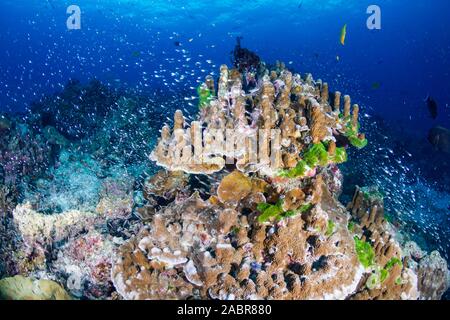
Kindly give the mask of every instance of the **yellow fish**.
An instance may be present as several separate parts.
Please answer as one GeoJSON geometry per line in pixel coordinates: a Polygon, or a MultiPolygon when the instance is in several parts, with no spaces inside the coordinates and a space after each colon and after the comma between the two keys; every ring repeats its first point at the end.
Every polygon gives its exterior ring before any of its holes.
{"type": "Polygon", "coordinates": [[[345,41],[346,35],[347,24],[346,24],[342,27],[340,37],[340,41],[342,45],[345,45],[345,41]]]}

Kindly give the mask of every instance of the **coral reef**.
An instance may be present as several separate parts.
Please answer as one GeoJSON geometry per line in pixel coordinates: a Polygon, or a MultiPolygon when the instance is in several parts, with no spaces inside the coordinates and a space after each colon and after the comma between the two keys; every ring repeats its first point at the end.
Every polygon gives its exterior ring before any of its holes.
{"type": "Polygon", "coordinates": [[[164,125],[158,144],[149,158],[170,171],[183,171],[190,174],[214,175],[231,167],[235,170],[222,178],[217,189],[211,188],[211,198],[203,201],[197,193],[187,199],[183,198],[155,211],[137,237],[131,239],[119,249],[119,257],[113,268],[113,280],[119,293],[126,299],[190,298],[237,299],[417,299],[421,296],[419,281],[438,297],[443,287],[430,289],[429,280],[408,265],[402,255],[401,245],[395,238],[396,230],[384,219],[383,200],[375,189],[358,189],[351,204],[346,209],[336,200],[342,185],[342,176],[336,165],[347,161],[346,147],[364,148],[368,140],[360,131],[358,120],[360,108],[346,95],[341,109],[341,92],[336,92],[331,106],[328,84],[292,73],[278,62],[273,70],[266,69],[264,63],[253,68],[235,61],[237,69],[220,68],[217,96],[203,101],[198,119],[189,125],[180,110],[175,113],[173,129],[164,125]],[[251,93],[245,90],[248,71],[258,80],[251,93]],[[256,189],[254,180],[262,181],[264,186],[256,189]],[[161,284],[168,289],[161,292],[161,284]]]}
{"type": "Polygon", "coordinates": [[[437,251],[428,254],[411,242],[403,245],[394,226],[385,219],[383,196],[376,188],[358,188],[347,208],[338,201],[344,178],[338,166],[349,160],[348,150],[364,148],[368,142],[359,125],[360,106],[352,103],[350,96],[331,91],[328,83],[289,71],[281,61],[267,66],[255,53],[241,47],[239,38],[234,54],[234,69],[222,64],[217,80],[210,76],[197,88],[199,113],[193,121],[180,110],[176,110],[170,126],[141,107],[151,102],[136,95],[115,91],[95,81],[85,86],[72,80],[63,91],[34,104],[27,121],[0,116],[0,166],[0,276],[21,276],[0,280],[0,293],[8,298],[59,299],[250,299],[440,299],[448,287],[449,277],[447,264],[437,251]],[[153,125],[135,131],[138,123],[150,120],[162,126],[157,142],[153,125]],[[147,154],[162,169],[156,172],[145,158],[147,154]],[[41,288],[30,294],[30,285],[41,288]],[[156,145],[143,143],[155,140],[156,145]]]}
{"type": "Polygon", "coordinates": [[[68,243],[59,249],[56,260],[52,262],[51,267],[53,273],[57,275],[60,279],[63,279],[70,294],[76,297],[82,297],[92,299],[104,299],[109,297],[113,290],[112,283],[110,279],[111,269],[111,264],[114,259],[115,253],[115,246],[112,241],[107,239],[97,231],[93,230],[68,243]]]}
{"type": "Polygon", "coordinates": [[[317,205],[307,213],[308,219],[299,214],[269,228],[255,220],[256,216],[245,216],[221,202],[214,204],[215,200],[204,201],[196,194],[181,203],[172,203],[154,216],[149,228],[145,226],[136,238],[131,239],[119,249],[119,257],[113,269],[113,279],[118,292],[126,299],[150,299],[173,298],[184,299],[190,297],[232,299],[255,299],[259,298],[288,299],[343,299],[355,290],[362,276],[363,269],[359,264],[354,248],[353,238],[347,229],[347,216],[344,208],[337,203],[321,183],[319,187],[323,194],[317,205]],[[328,220],[336,220],[332,233],[327,233],[326,226],[328,220]]]}
{"type": "Polygon", "coordinates": [[[0,130],[0,183],[12,186],[18,186],[22,179],[34,179],[42,174],[51,162],[52,156],[52,147],[43,134],[35,131],[31,126],[20,119],[9,119],[2,115],[2,122],[0,130]]]}
{"type": "Polygon", "coordinates": [[[354,232],[361,235],[372,253],[371,262],[367,264],[371,271],[370,275],[352,298],[357,299],[430,299],[439,300],[449,287],[448,268],[447,263],[436,250],[429,255],[424,252],[413,242],[409,242],[402,246],[395,238],[395,229],[385,220],[383,197],[376,188],[357,188],[353,199],[349,206],[354,223],[354,232]]]}
{"type": "Polygon", "coordinates": [[[390,227],[384,217],[384,208],[383,199],[377,189],[369,188],[357,189],[352,202],[349,206],[353,220],[357,224],[353,231],[362,239],[356,241],[357,247],[361,240],[370,254],[370,259],[365,259],[364,264],[366,268],[369,272],[352,299],[418,299],[419,295],[417,274],[410,269],[407,264],[402,262],[402,250],[400,244],[394,239],[394,232],[390,227]]]}
{"type": "Polygon", "coordinates": [[[187,175],[180,171],[176,172],[169,172],[164,170],[160,170],[154,175],[150,177],[145,181],[143,191],[144,189],[144,196],[148,201],[153,197],[161,197],[167,200],[173,200],[178,192],[182,191],[188,184],[188,180],[187,175]]]}

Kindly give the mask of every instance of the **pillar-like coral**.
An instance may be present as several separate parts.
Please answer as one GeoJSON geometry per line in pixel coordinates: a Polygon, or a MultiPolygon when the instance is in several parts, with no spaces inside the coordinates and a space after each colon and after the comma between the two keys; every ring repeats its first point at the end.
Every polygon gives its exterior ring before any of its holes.
{"type": "Polygon", "coordinates": [[[336,90],[334,97],[334,106],[333,108],[335,113],[339,115],[340,113],[340,106],[341,92],[337,91],[336,90]]]}
{"type": "Polygon", "coordinates": [[[228,69],[227,65],[221,65],[220,70],[220,76],[218,84],[218,99],[222,101],[223,100],[227,100],[228,98],[228,69]]]}
{"type": "Polygon", "coordinates": [[[211,94],[211,95],[215,96],[216,95],[215,88],[214,78],[210,75],[208,75],[205,80],[205,83],[207,87],[211,94]]]}
{"type": "Polygon", "coordinates": [[[181,110],[177,110],[174,115],[174,131],[179,129],[183,129],[184,127],[185,121],[185,117],[184,119],[183,113],[181,110]]]}
{"type": "Polygon", "coordinates": [[[353,105],[352,116],[352,124],[353,128],[357,129],[358,125],[359,109],[358,103],[353,105]]]}
{"type": "Polygon", "coordinates": [[[329,88],[328,83],[324,82],[322,87],[321,94],[321,99],[323,103],[328,103],[329,97],[329,88]]]}
{"type": "Polygon", "coordinates": [[[351,99],[349,95],[345,95],[344,98],[344,118],[346,118],[350,116],[351,100],[351,99]]]}
{"type": "Polygon", "coordinates": [[[326,124],[326,118],[321,108],[320,104],[317,103],[317,101],[311,99],[310,102],[311,124],[311,134],[313,143],[319,143],[328,135],[328,130],[326,124]]]}

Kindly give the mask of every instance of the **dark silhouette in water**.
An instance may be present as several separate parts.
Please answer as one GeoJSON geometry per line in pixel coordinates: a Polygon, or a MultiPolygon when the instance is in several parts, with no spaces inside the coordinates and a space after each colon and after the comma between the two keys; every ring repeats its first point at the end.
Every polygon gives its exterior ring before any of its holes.
{"type": "Polygon", "coordinates": [[[428,138],[429,142],[433,145],[436,150],[449,154],[450,154],[450,130],[447,129],[443,127],[438,126],[433,128],[429,131],[428,138]]]}
{"type": "Polygon", "coordinates": [[[436,102],[429,94],[425,100],[425,102],[432,118],[435,119],[437,118],[438,112],[438,107],[436,102]]]}
{"type": "Polygon", "coordinates": [[[175,41],[174,44],[176,46],[181,46],[181,42],[179,41],[175,41]]]}
{"type": "Polygon", "coordinates": [[[233,63],[236,68],[242,73],[245,71],[256,70],[260,64],[261,60],[259,56],[253,52],[245,48],[241,48],[241,43],[242,37],[237,37],[237,42],[235,47],[232,52],[233,56],[233,63]]]}

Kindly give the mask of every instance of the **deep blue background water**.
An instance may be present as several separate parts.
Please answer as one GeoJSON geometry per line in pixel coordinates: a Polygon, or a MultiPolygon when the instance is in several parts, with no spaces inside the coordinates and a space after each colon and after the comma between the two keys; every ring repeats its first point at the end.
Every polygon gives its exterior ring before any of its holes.
{"type": "MultiPolygon", "coordinates": [[[[449,176],[448,155],[435,153],[426,141],[427,131],[435,125],[450,126],[450,2],[446,0],[378,0],[368,1],[320,0],[272,1],[252,0],[198,1],[122,1],[74,0],[68,1],[46,0],[2,0],[0,14],[0,111],[20,112],[44,94],[60,90],[71,77],[85,81],[95,77],[114,86],[136,89],[147,94],[164,94],[169,101],[178,92],[187,97],[196,96],[195,87],[207,74],[217,72],[220,64],[230,63],[230,52],[234,46],[236,36],[244,36],[243,45],[255,51],[268,63],[280,59],[297,72],[309,72],[329,83],[331,88],[352,96],[353,101],[360,104],[366,128],[376,119],[386,121],[386,127],[372,126],[372,140],[376,139],[374,131],[387,135],[386,146],[391,140],[407,141],[406,152],[414,155],[408,159],[403,150],[391,148],[377,159],[374,154],[384,147],[382,137],[361,154],[368,159],[357,171],[358,162],[349,162],[346,172],[357,172],[362,178],[350,177],[352,184],[377,183],[388,193],[387,200],[391,210],[406,215],[403,221],[411,225],[411,219],[423,221],[419,229],[431,235],[430,249],[438,248],[449,257],[449,223],[450,197],[444,177],[449,176]],[[366,26],[366,10],[369,4],[378,4],[382,11],[382,30],[368,30],[366,26]],[[66,8],[71,4],[79,5],[82,11],[81,30],[66,30],[66,8]],[[427,94],[432,95],[439,105],[439,117],[433,121],[423,101],[427,94]],[[345,47],[339,44],[340,29],[347,23],[347,35],[345,47]]],[[[179,106],[195,111],[196,101],[180,99],[179,106]]]]}
{"type": "Polygon", "coordinates": [[[426,131],[433,124],[422,101],[429,92],[439,103],[440,111],[437,123],[450,125],[449,111],[450,95],[450,2],[442,0],[315,1],[311,0],[283,1],[158,1],[32,0],[4,1],[0,15],[0,75],[0,110],[19,110],[42,94],[60,88],[71,76],[84,80],[94,77],[111,81],[118,78],[124,83],[150,91],[167,83],[172,90],[194,86],[192,80],[216,70],[218,65],[229,61],[229,52],[233,49],[235,35],[244,36],[244,45],[256,51],[267,61],[281,60],[292,63],[291,67],[301,72],[312,72],[315,77],[328,81],[333,88],[350,94],[369,114],[378,113],[385,118],[398,120],[408,128],[426,131]],[[82,29],[75,31],[68,31],[65,23],[68,16],[65,11],[69,4],[78,4],[82,11],[82,29]],[[369,4],[378,4],[382,10],[382,30],[368,30],[366,26],[366,9],[369,4]],[[340,29],[344,24],[349,25],[345,47],[339,44],[340,29]],[[184,72],[190,73],[179,83],[173,82],[184,72]],[[374,91],[372,83],[378,83],[382,86],[374,91]],[[175,46],[173,41],[181,41],[182,47],[175,46]],[[186,62],[181,49],[191,60],[186,62]],[[338,54],[341,61],[335,61],[338,54]]]}

